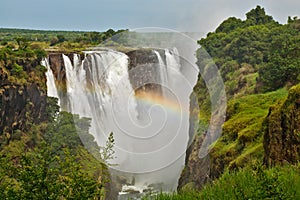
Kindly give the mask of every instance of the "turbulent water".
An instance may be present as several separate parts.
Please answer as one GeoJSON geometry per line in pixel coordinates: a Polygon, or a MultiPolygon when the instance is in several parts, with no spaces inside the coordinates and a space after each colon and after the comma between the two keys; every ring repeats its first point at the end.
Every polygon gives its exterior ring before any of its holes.
{"type": "MultiPolygon", "coordinates": [[[[172,190],[176,188],[178,179],[184,164],[185,153],[189,137],[189,97],[198,74],[191,71],[193,82],[187,80],[188,78],[181,73],[182,66],[176,49],[170,50],[166,49],[162,52],[152,51],[157,57],[158,62],[150,66],[158,69],[156,75],[160,78],[146,84],[161,84],[161,92],[142,90],[138,95],[136,88],[132,87],[131,73],[136,75],[139,67],[128,70],[129,59],[126,54],[110,50],[106,50],[85,52],[85,57],[82,62],[79,56],[75,54],[72,62],[68,56],[63,55],[66,74],[67,93],[63,98],[67,97],[67,110],[80,116],[93,118],[90,131],[99,145],[103,146],[110,132],[114,132],[115,144],[115,159],[109,162],[115,164],[114,169],[134,178],[135,187],[143,188],[151,184],[158,185],[164,190],[172,190]]],[[[47,60],[42,63],[48,67],[47,78],[48,95],[58,97],[58,93],[55,84],[55,79],[47,60]]],[[[139,83],[141,88],[147,83],[137,80],[133,80],[139,83]]],[[[139,76],[147,76],[147,74],[138,72],[139,76]]]]}

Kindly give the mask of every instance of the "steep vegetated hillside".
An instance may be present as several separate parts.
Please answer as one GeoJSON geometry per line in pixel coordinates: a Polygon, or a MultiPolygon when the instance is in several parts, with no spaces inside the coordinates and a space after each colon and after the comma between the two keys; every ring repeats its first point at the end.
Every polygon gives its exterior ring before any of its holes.
{"type": "MultiPolygon", "coordinates": [[[[287,24],[282,25],[266,14],[263,8],[258,6],[246,14],[246,20],[231,17],[222,22],[215,32],[210,33],[198,42],[201,46],[198,52],[198,64],[202,73],[207,73],[211,65],[215,63],[219,70],[224,82],[228,100],[226,118],[220,138],[211,146],[210,154],[205,159],[200,159],[198,153],[192,153],[198,151],[205,134],[201,133],[195,137],[194,144],[187,153],[186,166],[179,183],[179,190],[184,191],[188,188],[204,188],[203,182],[208,182],[217,178],[222,177],[220,181],[212,185],[210,190],[222,190],[221,182],[228,178],[228,185],[232,181],[237,181],[238,176],[245,176],[249,173],[257,173],[257,167],[252,171],[254,165],[260,167],[267,181],[271,173],[264,171],[264,167],[279,164],[296,164],[299,160],[299,85],[292,87],[300,82],[300,19],[288,17],[287,24]],[[204,48],[212,58],[209,58],[202,52],[204,48]],[[250,170],[237,172],[242,167],[250,170]],[[199,181],[203,176],[206,181],[199,181]],[[204,170],[202,165],[206,163],[204,170]]],[[[200,127],[206,127],[210,119],[210,101],[204,80],[200,76],[196,89],[200,106],[200,127]]],[[[293,177],[299,184],[299,168],[295,167],[297,178],[293,177]]],[[[272,198],[279,194],[267,194],[272,198]]],[[[238,196],[227,196],[238,200],[238,196]]],[[[282,168],[276,168],[279,174],[282,168]]],[[[218,198],[212,194],[211,198],[218,198]]],[[[208,190],[206,185],[204,193],[208,190]]],[[[245,190],[248,185],[240,190],[245,190]]]]}

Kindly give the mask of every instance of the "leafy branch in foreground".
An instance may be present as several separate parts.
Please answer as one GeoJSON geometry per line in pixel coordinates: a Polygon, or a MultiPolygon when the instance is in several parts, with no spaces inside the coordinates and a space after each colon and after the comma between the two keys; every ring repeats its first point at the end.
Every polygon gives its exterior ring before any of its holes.
{"type": "Polygon", "coordinates": [[[100,147],[100,155],[101,159],[109,165],[113,165],[109,163],[108,164],[108,160],[113,160],[115,158],[114,155],[115,152],[113,148],[114,148],[115,142],[114,137],[112,132],[111,132],[108,137],[107,142],[106,140],[106,145],[104,147],[100,147]]]}

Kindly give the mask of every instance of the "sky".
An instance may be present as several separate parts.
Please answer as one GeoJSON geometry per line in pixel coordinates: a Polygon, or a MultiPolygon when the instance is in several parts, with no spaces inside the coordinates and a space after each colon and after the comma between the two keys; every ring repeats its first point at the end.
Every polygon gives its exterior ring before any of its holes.
{"type": "Polygon", "coordinates": [[[183,32],[194,32],[207,33],[215,30],[222,21],[232,16],[245,19],[245,13],[259,5],[265,8],[267,14],[272,15],[277,22],[286,23],[288,16],[300,16],[300,0],[287,0],[283,1],[277,0],[50,0],[0,0],[0,27],[37,29],[54,30],[74,30],[97,31],[104,31],[110,28],[117,29],[133,29],[147,27],[158,27],[170,29],[183,32]]]}

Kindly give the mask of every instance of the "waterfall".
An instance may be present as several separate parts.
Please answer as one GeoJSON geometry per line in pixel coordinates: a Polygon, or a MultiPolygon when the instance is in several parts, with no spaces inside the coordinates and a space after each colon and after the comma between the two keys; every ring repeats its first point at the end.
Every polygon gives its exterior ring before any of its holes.
{"type": "Polygon", "coordinates": [[[165,97],[169,96],[168,95],[166,90],[168,87],[168,80],[167,65],[166,66],[161,56],[158,51],[154,50],[153,51],[156,55],[158,59],[158,65],[160,73],[160,77],[162,88],[162,92],[165,97]]]}
{"type": "Polygon", "coordinates": [[[165,52],[166,59],[167,65],[168,66],[177,72],[180,72],[180,63],[178,50],[175,47],[172,52],[170,50],[166,49],[165,52]]]}
{"type": "Polygon", "coordinates": [[[41,65],[45,66],[47,69],[46,73],[47,83],[47,96],[54,97],[58,98],[58,93],[57,88],[55,84],[55,79],[52,71],[50,67],[48,59],[44,58],[41,62],[41,65]]]}
{"type": "Polygon", "coordinates": [[[99,145],[103,146],[110,132],[116,133],[115,134],[116,143],[120,140],[117,134],[119,131],[119,125],[114,123],[115,115],[116,114],[123,118],[123,123],[132,123],[127,120],[129,111],[129,115],[133,118],[135,118],[135,103],[133,97],[134,92],[130,84],[128,77],[128,57],[123,53],[112,51],[103,51],[101,52],[87,52],[86,57],[81,63],[78,59],[78,55],[74,54],[74,67],[68,56],[63,55],[64,64],[66,69],[66,73],[67,95],[69,104],[68,111],[79,115],[83,117],[87,117],[92,118],[91,130],[90,130],[99,145]],[[121,84],[117,83],[122,80],[121,84]]]}
{"type": "MultiPolygon", "coordinates": [[[[129,57],[123,53],[111,50],[89,51],[85,53],[85,58],[81,61],[79,56],[75,54],[73,60],[73,65],[69,56],[63,55],[66,74],[66,80],[68,111],[81,116],[92,118],[90,133],[94,136],[96,141],[99,145],[103,146],[110,132],[113,132],[116,144],[115,151],[116,158],[111,163],[116,164],[113,168],[130,176],[134,176],[136,186],[144,187],[146,185],[155,184],[159,184],[163,190],[175,190],[179,176],[184,165],[185,152],[187,147],[189,126],[189,97],[192,91],[192,88],[180,71],[181,66],[177,50],[172,51],[165,49],[165,62],[158,51],[153,51],[157,57],[159,70],[160,81],[159,85],[166,86],[162,88],[162,94],[147,93],[137,97],[131,83],[128,67],[129,63],[129,57]],[[140,114],[144,116],[139,118],[140,114]]],[[[47,79],[48,95],[52,95],[57,96],[57,93],[51,68],[48,66],[47,79]]]]}

